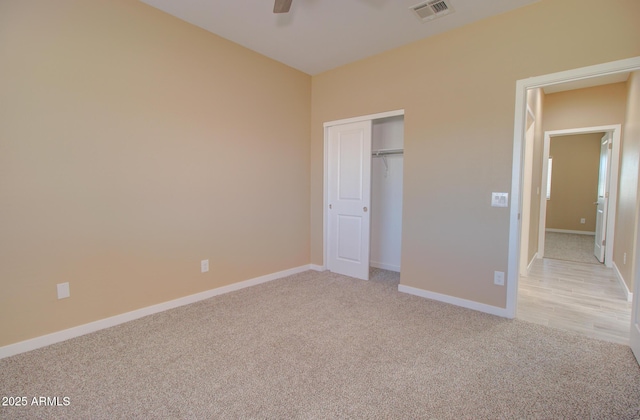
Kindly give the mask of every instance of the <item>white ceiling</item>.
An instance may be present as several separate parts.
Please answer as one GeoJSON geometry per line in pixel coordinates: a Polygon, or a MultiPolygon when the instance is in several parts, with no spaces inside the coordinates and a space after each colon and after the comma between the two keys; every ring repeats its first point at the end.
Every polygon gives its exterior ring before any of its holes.
{"type": "Polygon", "coordinates": [[[273,14],[273,0],[139,0],[161,10],[239,44],[311,75],[315,75],[342,65],[489,17],[533,3],[539,0],[447,0],[455,12],[425,23],[418,19],[410,7],[425,2],[425,0],[294,0],[289,14],[273,14]]]}

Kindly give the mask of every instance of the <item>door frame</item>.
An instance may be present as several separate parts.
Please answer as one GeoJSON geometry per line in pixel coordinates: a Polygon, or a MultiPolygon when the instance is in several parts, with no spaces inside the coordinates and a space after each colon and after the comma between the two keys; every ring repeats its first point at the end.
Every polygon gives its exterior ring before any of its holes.
{"type": "Polygon", "coordinates": [[[533,148],[535,141],[535,126],[536,118],[534,113],[528,105],[526,106],[527,114],[525,118],[525,134],[523,137],[524,143],[523,147],[524,151],[523,164],[523,185],[522,196],[523,210],[521,213],[522,218],[521,223],[522,227],[520,239],[520,259],[519,276],[527,276],[531,263],[540,254],[536,254],[533,259],[529,260],[530,214],[532,183],[533,173],[532,175],[533,163],[533,148]],[[528,142],[527,137],[528,130],[533,130],[534,136],[528,142]],[[531,124],[527,128],[527,119],[531,118],[531,124]]]}
{"type": "Polygon", "coordinates": [[[544,131],[544,145],[542,163],[542,178],[540,200],[540,213],[538,241],[538,257],[542,258],[544,255],[545,226],[546,222],[547,202],[546,196],[547,192],[548,161],[550,153],[550,142],[552,137],[558,137],[570,135],[588,134],[604,132],[611,133],[612,139],[611,162],[607,169],[609,173],[609,198],[607,206],[608,210],[606,221],[605,241],[612,246],[605,246],[605,267],[613,268],[613,248],[615,228],[615,219],[617,204],[617,199],[621,135],[621,124],[610,125],[560,130],[544,131]]]}
{"type": "Polygon", "coordinates": [[[511,205],[510,209],[507,272],[507,291],[506,314],[507,318],[515,318],[517,306],[518,277],[519,271],[521,226],[519,222],[522,209],[522,178],[521,173],[523,162],[522,150],[524,142],[526,115],[526,93],[528,89],[538,88],[567,82],[587,79],[600,76],[640,70],[640,56],[626,59],[549,74],[518,80],[516,84],[513,154],[512,162],[511,205]]]}
{"type": "Polygon", "coordinates": [[[324,162],[323,165],[323,264],[321,270],[327,270],[328,243],[327,239],[328,235],[328,168],[329,163],[328,148],[329,136],[328,138],[329,127],[339,125],[351,123],[385,118],[405,115],[404,109],[401,109],[384,112],[331,121],[323,123],[324,132],[323,157],[324,162]]]}

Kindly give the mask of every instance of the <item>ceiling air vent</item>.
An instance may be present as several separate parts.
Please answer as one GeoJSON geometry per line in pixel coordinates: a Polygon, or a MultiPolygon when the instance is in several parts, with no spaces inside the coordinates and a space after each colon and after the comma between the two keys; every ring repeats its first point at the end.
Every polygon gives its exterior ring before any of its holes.
{"type": "Polygon", "coordinates": [[[410,9],[414,11],[418,18],[423,21],[428,21],[448,14],[454,11],[450,4],[445,0],[431,0],[411,7],[410,9]]]}

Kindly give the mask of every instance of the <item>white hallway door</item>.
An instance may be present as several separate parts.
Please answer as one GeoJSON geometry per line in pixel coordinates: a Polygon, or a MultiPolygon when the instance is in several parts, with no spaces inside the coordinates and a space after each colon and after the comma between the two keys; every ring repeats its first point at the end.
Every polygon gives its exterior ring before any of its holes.
{"type": "Polygon", "coordinates": [[[594,250],[594,254],[599,262],[604,262],[606,243],[605,245],[608,204],[609,192],[609,171],[611,156],[611,148],[612,144],[611,137],[611,133],[608,133],[602,138],[601,145],[598,187],[598,194],[597,201],[593,204],[597,205],[596,216],[596,226],[594,250]]]}
{"type": "Polygon", "coordinates": [[[328,127],[328,223],[327,240],[328,244],[327,267],[330,271],[365,280],[369,280],[370,236],[371,166],[372,120],[358,122],[328,127]]]}

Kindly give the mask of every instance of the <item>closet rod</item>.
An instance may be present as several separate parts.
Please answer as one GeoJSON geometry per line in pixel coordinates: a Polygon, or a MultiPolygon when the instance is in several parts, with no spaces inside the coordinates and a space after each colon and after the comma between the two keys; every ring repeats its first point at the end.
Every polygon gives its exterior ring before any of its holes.
{"type": "Polygon", "coordinates": [[[403,149],[378,149],[380,150],[376,150],[372,151],[372,156],[376,157],[380,156],[391,155],[399,154],[403,154],[403,149]]]}

